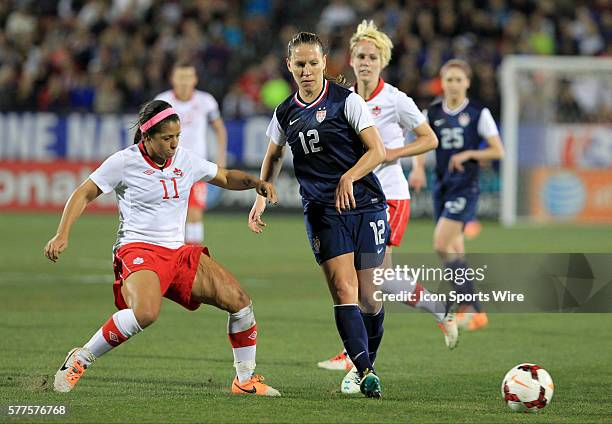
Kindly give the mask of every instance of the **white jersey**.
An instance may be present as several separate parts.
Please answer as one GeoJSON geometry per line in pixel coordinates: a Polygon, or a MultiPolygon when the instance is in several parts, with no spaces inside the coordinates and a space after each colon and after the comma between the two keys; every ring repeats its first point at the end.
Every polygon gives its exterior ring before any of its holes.
{"type": "Polygon", "coordinates": [[[214,97],[209,93],[199,90],[195,90],[191,98],[186,101],[182,101],[177,98],[172,90],[168,90],[159,94],[156,98],[158,100],[163,100],[171,104],[178,114],[181,122],[181,126],[180,145],[199,154],[203,158],[207,158],[207,143],[206,136],[209,123],[219,118],[220,114],[218,104],[214,97]]]}
{"type": "Polygon", "coordinates": [[[178,147],[173,158],[162,168],[154,164],[139,145],[133,145],[110,156],[89,177],[105,194],[115,190],[118,203],[120,221],[117,239],[114,250],[127,243],[140,242],[149,243],[172,249],[176,249],[183,245],[185,240],[185,225],[189,194],[193,183],[202,179],[208,181],[216,176],[218,169],[217,165],[202,158],[192,151],[178,147]]]}
{"type": "MultiPolygon", "coordinates": [[[[412,99],[395,87],[380,79],[378,86],[366,102],[375,124],[379,131],[385,148],[390,149],[401,148],[405,143],[407,133],[425,122],[426,118],[420,111],[412,99]]],[[[409,199],[410,195],[407,181],[399,160],[379,165],[374,171],[382,186],[386,198],[393,200],[409,199]]]]}

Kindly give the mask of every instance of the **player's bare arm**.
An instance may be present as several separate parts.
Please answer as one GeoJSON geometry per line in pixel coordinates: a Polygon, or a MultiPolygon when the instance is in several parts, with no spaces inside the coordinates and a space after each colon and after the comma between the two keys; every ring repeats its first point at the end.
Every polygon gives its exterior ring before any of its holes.
{"type": "Polygon", "coordinates": [[[81,216],[87,205],[98,197],[103,192],[88,178],[72,193],[65,206],[56,234],[46,245],[44,249],[44,253],[47,258],[54,262],[58,260],[60,254],[68,247],[68,240],[71,228],[75,221],[81,216]]]}
{"type": "Polygon", "coordinates": [[[412,169],[410,173],[408,178],[409,186],[415,190],[418,193],[427,186],[427,181],[425,171],[425,154],[421,154],[412,157],[412,169]]]}
{"type": "Polygon", "coordinates": [[[427,152],[436,149],[438,145],[438,140],[434,132],[428,123],[425,122],[413,129],[413,131],[416,137],[412,142],[399,148],[391,149],[386,149],[385,162],[392,162],[403,157],[409,157],[419,155],[427,152]]]}
{"type": "MultiPolygon", "coordinates": [[[[282,162],[284,151],[284,146],[278,145],[271,141],[270,141],[261,167],[260,180],[273,183],[278,175],[282,167],[282,162]]],[[[265,210],[266,206],[266,202],[264,197],[258,195],[249,214],[248,223],[249,228],[254,232],[258,234],[262,232],[266,224],[261,220],[261,216],[265,210]]]]}
{"type": "Polygon", "coordinates": [[[208,182],[212,184],[229,190],[234,190],[238,191],[242,190],[255,189],[258,194],[272,203],[277,203],[277,196],[274,186],[270,183],[260,179],[255,176],[239,170],[230,170],[222,168],[219,168],[216,176],[208,182]]]}
{"type": "Polygon", "coordinates": [[[336,190],[336,198],[335,207],[338,212],[356,207],[356,203],[353,194],[353,182],[362,178],[383,162],[385,155],[385,149],[379,133],[375,125],[362,130],[359,134],[360,138],[367,150],[354,166],[351,168],[341,177],[336,190]]]}
{"type": "Polygon", "coordinates": [[[215,133],[215,137],[217,146],[217,157],[216,162],[220,167],[225,168],[227,164],[227,131],[224,122],[222,118],[217,118],[210,123],[215,133]]]}
{"type": "Polygon", "coordinates": [[[488,144],[487,148],[480,150],[467,150],[456,154],[452,156],[449,162],[449,168],[452,172],[454,170],[456,171],[463,172],[464,168],[463,163],[469,160],[486,161],[503,159],[504,153],[504,149],[500,137],[496,135],[495,136],[487,137],[486,140],[488,144]]]}

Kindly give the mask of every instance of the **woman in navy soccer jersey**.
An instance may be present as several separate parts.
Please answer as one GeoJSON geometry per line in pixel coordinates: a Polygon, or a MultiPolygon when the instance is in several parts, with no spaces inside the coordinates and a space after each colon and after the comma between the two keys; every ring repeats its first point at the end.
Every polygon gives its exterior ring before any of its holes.
{"type": "Polygon", "coordinates": [[[236,394],[279,396],[280,392],[263,383],[262,376],[254,375],[257,331],[251,300],[231,274],[208,256],[208,250],[201,246],[185,245],[185,229],[189,192],[194,182],[204,179],[212,184],[231,190],[256,189],[258,194],[273,202],[277,199],[273,185],[241,171],[224,169],[179,146],[180,123],[177,112],[165,101],[155,100],[143,106],[139,116],[139,127],[135,136],[135,144],[112,155],[74,191],[67,202],[56,234],[45,246],[45,255],[55,263],[67,246],[71,227],[89,203],[103,193],[116,192],[120,218],[113,264],[116,279],[113,289],[118,312],[112,315],[84,346],[72,349],[55,375],[54,388],[61,393],[71,391],[87,369],[96,359],[143,330],[157,320],[163,296],[190,310],[195,310],[203,303],[215,306],[228,312],[228,333],[233,349],[236,372],[231,391],[236,394]]]}
{"type": "MultiPolygon", "coordinates": [[[[388,232],[385,197],[379,182],[372,172],[384,159],[384,146],[363,99],[351,91],[324,78],[326,59],[322,42],[316,34],[302,32],[295,35],[288,45],[287,65],[299,89],[276,108],[267,132],[270,142],[261,169],[261,179],[271,182],[280,170],[284,146],[288,143],[292,151],[294,168],[303,202],[306,229],[314,255],[325,274],[334,304],[334,313],[338,331],[348,353],[359,372],[361,390],[367,397],[381,397],[380,380],[373,371],[372,364],[382,337],[383,314],[375,314],[382,306],[372,300],[372,271],[383,262],[388,232]]],[[[261,232],[265,224],[260,220],[265,208],[265,198],[258,197],[249,215],[249,227],[255,232],[261,232]]]]}
{"type": "MultiPolygon", "coordinates": [[[[390,61],[393,44],[387,35],[380,31],[373,22],[364,20],[357,28],[350,41],[351,65],[357,82],[353,89],[365,100],[384,143],[386,151],[386,161],[373,171],[380,181],[387,200],[391,233],[387,242],[384,268],[392,268],[391,253],[394,246],[399,247],[409,220],[410,210],[410,195],[407,181],[400,163],[398,159],[424,153],[436,148],[438,144],[436,136],[424,116],[410,97],[382,79],[380,74],[390,61]],[[406,145],[406,136],[411,131],[416,137],[406,145]]],[[[435,318],[443,332],[446,345],[451,349],[456,346],[458,335],[454,314],[447,314],[444,302],[418,299],[409,304],[430,312],[435,318]]],[[[332,370],[352,370],[343,380],[342,393],[358,392],[358,386],[352,383],[356,380],[354,367],[344,351],[333,358],[318,363],[319,367],[332,370]]],[[[379,287],[386,293],[399,294],[413,292],[417,296],[428,291],[420,283],[389,278],[379,287]]]]}
{"type": "MultiPolygon", "coordinates": [[[[436,152],[436,161],[434,185],[432,192],[436,224],[433,240],[434,248],[444,262],[446,267],[454,269],[463,269],[467,266],[464,260],[464,225],[475,218],[479,193],[478,179],[479,175],[479,161],[486,161],[502,159],[504,152],[497,128],[489,110],[467,98],[467,91],[470,85],[471,69],[467,63],[461,60],[453,59],[444,64],[440,71],[444,99],[434,101],[427,110],[427,117],[440,142],[436,152]],[[482,139],[486,140],[488,146],[483,149],[479,148],[482,139]]],[[[482,312],[479,302],[475,301],[461,306],[457,318],[458,324],[472,330],[486,326],[488,321],[486,313],[482,312]],[[467,317],[462,311],[471,304],[476,313],[467,317]]],[[[410,185],[419,191],[425,184],[424,157],[415,157],[413,161],[413,170],[409,178],[410,185]]],[[[461,285],[454,285],[458,292],[473,293],[473,283],[468,281],[461,285]]]]}

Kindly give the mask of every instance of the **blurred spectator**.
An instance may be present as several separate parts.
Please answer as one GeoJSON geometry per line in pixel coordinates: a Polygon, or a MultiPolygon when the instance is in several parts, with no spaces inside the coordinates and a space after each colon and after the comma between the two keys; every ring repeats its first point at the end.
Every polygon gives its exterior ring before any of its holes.
{"type": "Polygon", "coordinates": [[[116,83],[114,78],[110,76],[103,76],[96,91],[94,102],[94,111],[97,113],[113,113],[121,110],[122,102],[122,94],[117,88],[116,83]]]}
{"type": "Polygon", "coordinates": [[[231,86],[229,91],[223,99],[222,106],[223,114],[225,119],[229,119],[246,118],[254,115],[257,111],[255,102],[249,97],[245,95],[238,84],[235,84],[231,86]]]}
{"type": "Polygon", "coordinates": [[[356,21],[356,16],[353,7],[344,0],[332,0],[323,10],[321,14],[318,30],[324,34],[328,34],[340,27],[351,25],[356,21]]]}
{"type": "MultiPolygon", "coordinates": [[[[222,102],[224,115],[238,117],[269,112],[280,93],[286,93],[288,77],[284,61],[287,41],[298,30],[319,30],[328,42],[328,73],[352,75],[348,62],[348,41],[357,22],[364,18],[372,19],[389,34],[396,47],[384,77],[415,99],[419,106],[426,107],[432,98],[440,94],[439,66],[453,56],[468,60],[475,70],[471,95],[487,104],[496,116],[499,112],[499,92],[497,70],[503,56],[509,54],[612,55],[612,11],[608,0],[581,1],[563,0],[330,0],[301,0],[300,6],[266,0],[0,0],[0,110],[29,110],[123,112],[135,112],[141,103],[167,88],[167,74],[178,59],[196,62],[201,84],[222,102]]],[[[573,115],[576,107],[587,120],[597,116],[610,116],[612,107],[604,97],[610,90],[593,89],[588,81],[575,80],[563,85],[560,95],[563,108],[573,115]]]]}

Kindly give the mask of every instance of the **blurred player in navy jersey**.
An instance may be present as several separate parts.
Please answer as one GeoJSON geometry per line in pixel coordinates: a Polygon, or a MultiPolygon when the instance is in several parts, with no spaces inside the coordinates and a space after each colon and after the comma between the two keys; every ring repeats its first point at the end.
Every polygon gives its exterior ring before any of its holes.
{"type": "MultiPolygon", "coordinates": [[[[382,263],[389,234],[385,197],[378,179],[372,172],[384,160],[385,150],[366,103],[359,95],[325,78],[326,57],[322,42],[315,33],[299,32],[288,44],[287,65],[299,89],[277,107],[267,131],[270,142],[261,169],[261,180],[272,182],[280,170],[284,147],[288,144],[293,154],[294,171],[300,185],[307,234],[315,257],[324,272],[334,304],[334,312],[337,328],[346,350],[357,369],[360,380],[360,390],[368,397],[381,397],[380,380],[373,370],[373,363],[382,338],[384,314],[379,313],[383,303],[373,301],[373,269],[382,263]]],[[[266,207],[265,197],[258,196],[249,216],[249,228],[259,234],[265,225],[260,218],[266,207]]]]}
{"type": "MultiPolygon", "coordinates": [[[[385,162],[373,171],[380,181],[388,203],[388,213],[391,233],[386,246],[385,268],[392,268],[391,254],[393,247],[399,247],[409,221],[410,211],[410,196],[408,184],[400,163],[400,158],[413,156],[435,149],[438,143],[435,135],[424,116],[410,97],[381,78],[381,72],[388,64],[391,57],[392,43],[388,36],[377,29],[373,22],[362,21],[350,40],[351,64],[357,83],[352,89],[365,99],[376,126],[380,132],[386,151],[385,162]],[[408,132],[414,133],[415,138],[410,144],[405,144],[408,132]]],[[[446,305],[441,301],[417,300],[408,304],[428,311],[433,315],[444,333],[446,345],[451,349],[456,346],[458,335],[457,326],[452,313],[446,314],[446,305]]],[[[334,357],[318,363],[319,367],[332,370],[352,370],[343,380],[342,393],[351,393],[357,391],[355,369],[344,351],[334,357]]],[[[380,287],[384,292],[398,294],[402,292],[428,292],[419,282],[402,280],[388,279],[380,287]]]]}
{"type": "MultiPolygon", "coordinates": [[[[499,160],[503,157],[504,151],[495,121],[487,108],[467,98],[467,91],[470,85],[471,69],[467,63],[461,60],[453,59],[443,65],[440,72],[442,82],[443,98],[433,102],[425,112],[428,120],[439,140],[439,145],[436,150],[436,161],[434,185],[432,190],[434,213],[436,224],[433,240],[434,248],[444,262],[445,267],[455,270],[466,268],[464,242],[465,224],[475,219],[479,194],[479,161],[499,160]],[[484,149],[478,148],[483,138],[488,145],[484,149]]],[[[474,330],[486,326],[489,321],[478,300],[460,305],[457,319],[459,326],[474,330]],[[475,313],[465,313],[472,307],[475,313]]],[[[413,169],[409,178],[410,185],[419,191],[425,184],[424,157],[413,158],[413,169]]],[[[461,293],[474,293],[473,281],[467,280],[463,285],[455,284],[454,289],[461,293]]]]}

